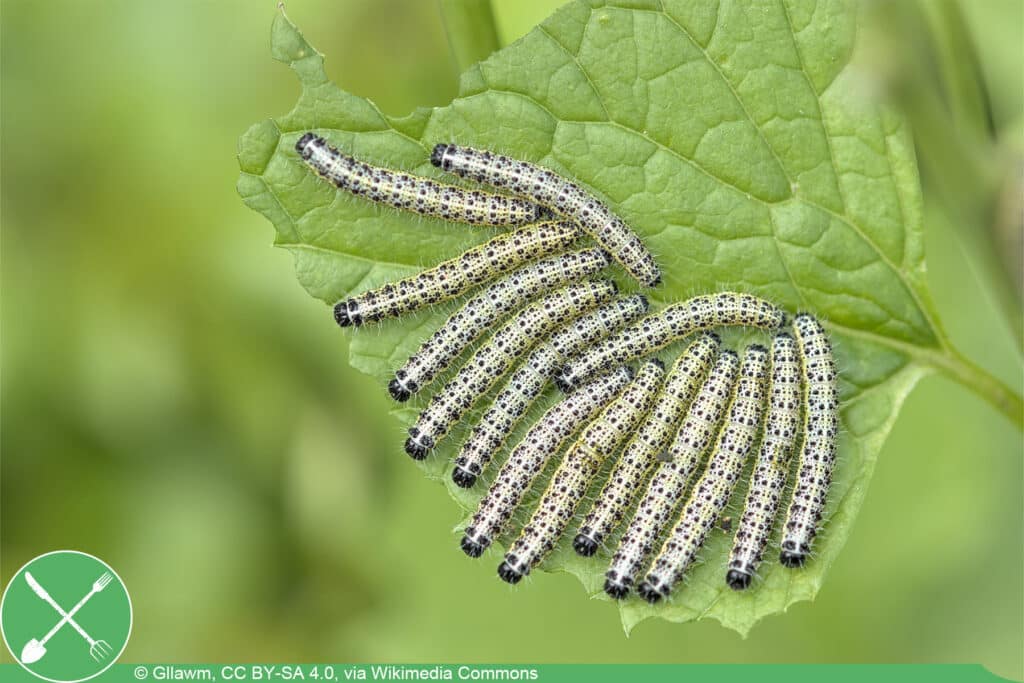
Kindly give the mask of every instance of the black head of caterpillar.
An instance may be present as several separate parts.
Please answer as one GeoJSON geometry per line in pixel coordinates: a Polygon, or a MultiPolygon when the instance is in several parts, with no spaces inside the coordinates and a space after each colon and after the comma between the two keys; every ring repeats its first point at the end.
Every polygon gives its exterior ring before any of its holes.
{"type": "Polygon", "coordinates": [[[412,427],[409,431],[410,436],[405,443],[405,452],[412,458],[416,460],[424,460],[432,449],[434,445],[434,441],[433,437],[421,433],[417,427],[412,427]]]}
{"type": "MultiPolygon", "coordinates": [[[[435,145],[431,152],[430,161],[432,165],[443,170],[450,170],[444,168],[444,162],[445,154],[452,145],[444,143],[440,143],[435,145]]],[[[302,137],[305,139],[306,135],[302,137]]]]}
{"type": "Polygon", "coordinates": [[[313,132],[307,132],[298,139],[295,145],[296,152],[300,155],[303,160],[308,160],[312,153],[312,148],[311,143],[319,138],[313,132]]]}
{"type": "Polygon", "coordinates": [[[403,385],[403,381],[407,374],[404,369],[399,369],[396,373],[396,377],[391,379],[387,386],[388,391],[394,400],[401,402],[407,401],[415,393],[419,390],[419,384],[413,381],[407,379],[403,385]]]}
{"type": "Polygon", "coordinates": [[[336,323],[341,327],[358,326],[362,324],[362,319],[358,312],[358,303],[354,301],[342,301],[334,306],[334,318],[336,323]]]}

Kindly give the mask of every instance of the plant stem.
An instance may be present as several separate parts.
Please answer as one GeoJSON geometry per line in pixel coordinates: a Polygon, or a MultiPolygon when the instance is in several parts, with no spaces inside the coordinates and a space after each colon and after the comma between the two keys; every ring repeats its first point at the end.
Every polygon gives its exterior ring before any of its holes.
{"type": "Polygon", "coordinates": [[[440,8],[443,22],[452,55],[459,73],[463,72],[471,65],[484,59],[500,47],[494,16],[490,0],[440,0],[440,8]]]}
{"type": "Polygon", "coordinates": [[[998,379],[966,358],[946,341],[939,348],[919,346],[911,343],[840,325],[829,322],[828,326],[843,335],[862,339],[901,352],[912,361],[920,365],[932,367],[955,381],[988,403],[1013,422],[1019,430],[1024,431],[1024,398],[998,379]]]}
{"type": "Polygon", "coordinates": [[[1024,399],[1005,384],[963,356],[950,346],[946,349],[925,352],[919,357],[987,402],[1006,416],[1020,429],[1024,431],[1024,399]]]}

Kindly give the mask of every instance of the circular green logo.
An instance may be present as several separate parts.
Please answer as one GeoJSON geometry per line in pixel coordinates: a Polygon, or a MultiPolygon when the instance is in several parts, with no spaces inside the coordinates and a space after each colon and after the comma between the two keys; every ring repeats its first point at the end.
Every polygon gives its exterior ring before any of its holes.
{"type": "Polygon", "coordinates": [[[78,551],[59,550],[36,557],[21,568],[8,583],[0,603],[0,630],[6,645],[15,659],[28,671],[39,678],[57,683],[74,683],[92,678],[106,670],[118,659],[127,643],[132,625],[132,607],[126,588],[114,570],[98,558],[78,551]]]}

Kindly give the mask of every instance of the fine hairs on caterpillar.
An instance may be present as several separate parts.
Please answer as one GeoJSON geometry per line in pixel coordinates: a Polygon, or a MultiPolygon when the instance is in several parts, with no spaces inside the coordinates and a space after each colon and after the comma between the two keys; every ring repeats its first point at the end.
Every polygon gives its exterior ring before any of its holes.
{"type": "Polygon", "coordinates": [[[634,374],[630,367],[621,366],[609,374],[597,378],[554,405],[536,422],[512,451],[486,494],[481,500],[461,543],[462,550],[470,557],[479,557],[504,528],[548,461],[577,430],[582,425],[592,419],[628,385],[634,374]]]}
{"type": "Polygon", "coordinates": [[[501,227],[523,225],[550,216],[550,212],[531,202],[518,198],[463,188],[361,162],[331,147],[325,139],[308,131],[297,140],[295,148],[305,164],[318,174],[339,188],[372,201],[399,209],[458,223],[501,227]]]}
{"type": "Polygon", "coordinates": [[[534,164],[490,152],[448,144],[438,144],[432,151],[431,164],[445,171],[528,198],[574,221],[601,246],[608,250],[627,271],[643,285],[654,287],[660,283],[661,273],[653,256],[636,234],[602,202],[587,190],[547,169],[534,164]]]}
{"type": "Polygon", "coordinates": [[[512,545],[498,569],[499,576],[508,583],[517,583],[552,550],[572,518],[578,505],[602,464],[637,427],[650,409],[661,386],[664,375],[664,365],[658,360],[650,360],[641,367],[632,383],[592,422],[585,427],[579,438],[560,463],[530,520],[512,545]]]}
{"type": "Polygon", "coordinates": [[[634,515],[624,532],[606,573],[605,592],[617,600],[625,597],[684,493],[689,480],[717,431],[718,424],[734,392],[739,365],[738,355],[732,350],[722,350],[691,405],[667,453],[668,461],[660,463],[644,491],[634,515]]]}
{"type": "Polygon", "coordinates": [[[603,541],[620,523],[631,504],[635,493],[643,484],[656,463],[657,457],[666,449],[684,414],[707,375],[719,352],[720,340],[715,333],[706,333],[695,340],[677,360],[668,374],[663,388],[647,417],[631,440],[627,444],[608,477],[607,481],[588,513],[573,543],[576,552],[583,556],[592,556],[603,541]]]}
{"type": "Polygon", "coordinates": [[[536,342],[558,327],[612,298],[618,292],[614,281],[602,280],[570,285],[554,292],[527,306],[508,321],[463,365],[455,376],[436,394],[411,428],[405,446],[406,451],[413,459],[422,460],[449,430],[536,342]]]}
{"type": "Polygon", "coordinates": [[[605,268],[610,262],[610,257],[601,248],[590,248],[547,258],[522,267],[494,282],[467,300],[396,372],[388,387],[389,394],[397,401],[406,401],[441,372],[475,340],[507,314],[527,301],[568,283],[584,279],[605,268]]]}
{"type": "Polygon", "coordinates": [[[793,325],[800,354],[803,392],[803,438],[793,496],[788,510],[781,547],[780,561],[785,567],[794,568],[804,565],[823,513],[835,461],[838,430],[838,399],[837,372],[830,341],[820,322],[810,314],[799,314],[794,320],[793,325]]]}
{"type": "Polygon", "coordinates": [[[723,326],[746,326],[774,330],[784,326],[786,318],[784,311],[768,301],[751,295],[730,292],[698,296],[669,306],[634,323],[597,344],[586,354],[567,363],[554,377],[555,383],[564,391],[568,391],[602,368],[611,367],[654,352],[675,341],[698,331],[723,326]]]}
{"type": "Polygon", "coordinates": [[[559,252],[576,241],[580,234],[576,226],[568,222],[543,222],[500,235],[451,259],[410,277],[384,285],[340,302],[334,306],[334,318],[341,327],[353,326],[397,316],[459,296],[472,287],[495,278],[531,261],[559,252]]]}
{"type": "Polygon", "coordinates": [[[768,374],[768,350],[759,345],[747,347],[740,370],[740,377],[729,408],[727,420],[719,434],[709,463],[695,485],[683,509],[682,516],[673,529],[656,557],[646,578],[638,587],[638,593],[652,605],[668,595],[693,561],[719,516],[727,505],[755,441],[764,412],[766,379],[768,374]]]}
{"type": "Polygon", "coordinates": [[[572,355],[646,312],[648,304],[644,295],[634,295],[615,300],[557,330],[528,356],[526,361],[515,370],[472,431],[455,460],[451,479],[462,488],[471,487],[512,430],[540,394],[554,369],[572,355]]]}
{"type": "Polygon", "coordinates": [[[735,590],[742,590],[748,587],[756,573],[772,530],[787,477],[799,424],[801,389],[800,363],[796,342],[788,333],[780,333],[773,339],[771,349],[771,373],[767,414],[758,458],[752,477],[730,555],[725,583],[735,590]]]}

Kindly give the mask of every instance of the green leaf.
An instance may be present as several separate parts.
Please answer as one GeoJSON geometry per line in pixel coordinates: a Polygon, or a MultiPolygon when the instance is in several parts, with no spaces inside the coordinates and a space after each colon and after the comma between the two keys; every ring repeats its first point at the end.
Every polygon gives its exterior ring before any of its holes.
{"type": "MultiPolygon", "coordinates": [[[[296,107],[286,116],[256,124],[239,141],[239,191],[247,205],[268,217],[277,229],[276,244],[292,252],[301,285],[326,304],[454,255],[490,236],[483,231],[395,213],[338,192],[305,169],[293,151],[294,140],[306,130],[316,130],[358,158],[436,176],[427,159],[433,144],[444,141],[495,149],[544,164],[599,191],[658,255],[666,277],[651,297],[656,305],[703,292],[733,289],[760,294],[794,311],[809,310],[829,321],[842,374],[842,437],[839,463],[817,555],[803,571],[784,570],[772,557],[762,566],[763,582],[745,593],[733,593],[723,583],[727,534],[715,531],[699,565],[669,603],[651,607],[634,598],[621,604],[626,629],[651,616],[682,622],[709,616],[744,634],[761,618],[816,595],[858,515],[878,454],[908,392],[931,368],[940,368],[1020,420],[1020,400],[958,356],[945,339],[926,292],[921,197],[910,138],[900,118],[861,98],[853,59],[858,47],[858,16],[851,5],[836,0],[718,2],[714,0],[622,0],[618,3],[571,2],[520,40],[463,73],[460,96],[447,106],[393,119],[327,80],[322,59],[282,13],[273,23],[273,56],[293,68],[303,87],[296,107]]],[[[451,306],[380,327],[352,332],[351,363],[382,383],[444,317],[451,306]]],[[[564,543],[543,568],[574,573],[590,595],[599,596],[606,557],[579,559],[564,543]]],[[[457,433],[421,467],[429,477],[448,481],[449,462],[463,435],[457,433]]],[[[467,512],[480,494],[445,485],[467,512]]],[[[394,410],[401,422],[410,423],[422,403],[394,410]]],[[[483,561],[479,571],[492,572],[495,561],[483,561]]],[[[393,457],[405,459],[397,436],[393,457]]]]}

